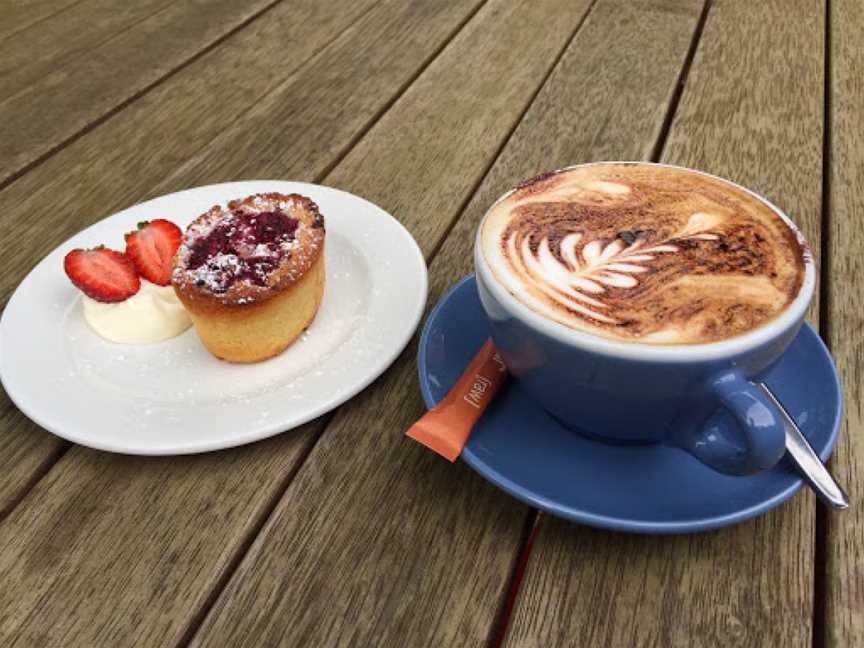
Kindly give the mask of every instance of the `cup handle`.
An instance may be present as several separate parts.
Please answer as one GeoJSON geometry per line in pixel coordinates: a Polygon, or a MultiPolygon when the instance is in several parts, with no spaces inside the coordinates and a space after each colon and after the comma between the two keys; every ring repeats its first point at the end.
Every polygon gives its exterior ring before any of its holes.
{"type": "Polygon", "coordinates": [[[712,468],[724,473],[736,475],[749,475],[769,469],[779,462],[785,451],[785,430],[780,413],[758,388],[752,384],[737,370],[731,370],[714,377],[709,388],[723,409],[709,419],[701,428],[697,435],[689,439],[685,449],[712,468]],[[740,433],[735,442],[721,432],[735,427],[740,433]],[[731,427],[728,423],[729,414],[737,425],[731,427]],[[723,422],[724,414],[727,422],[723,422]]]}

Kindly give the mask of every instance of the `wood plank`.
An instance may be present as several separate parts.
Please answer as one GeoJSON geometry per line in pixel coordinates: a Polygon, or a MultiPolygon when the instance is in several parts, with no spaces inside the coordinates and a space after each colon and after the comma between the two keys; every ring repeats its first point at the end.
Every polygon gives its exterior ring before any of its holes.
{"type": "Polygon", "coordinates": [[[0,187],[19,173],[142,92],[263,11],[276,0],[202,0],[166,3],[162,0],[149,0],[143,3],[121,3],[125,9],[119,12],[116,3],[108,2],[113,9],[100,8],[97,0],[81,4],[33,28],[37,33],[34,44],[48,50],[47,57],[36,56],[28,45],[27,33],[18,34],[3,42],[2,49],[10,51],[12,69],[2,66],[3,97],[0,101],[0,187]],[[42,43],[43,34],[53,46],[42,43]],[[32,62],[23,66],[22,57],[32,62]],[[75,47],[86,48],[76,54],[75,47]],[[55,41],[53,31],[60,31],[55,41]]]}
{"type": "Polygon", "coordinates": [[[0,590],[0,643],[5,646],[169,646],[179,643],[196,615],[207,605],[208,595],[227,575],[249,536],[270,510],[272,497],[280,491],[315,436],[310,425],[296,432],[230,451],[177,458],[144,458],[106,454],[74,446],[0,526],[0,571],[4,585],[0,590]]]}
{"type": "MultiPolygon", "coordinates": [[[[189,184],[258,178],[265,167],[280,172],[284,169],[302,169],[301,177],[309,180],[320,175],[326,168],[321,162],[339,159],[380,116],[387,107],[377,100],[383,89],[398,81],[405,87],[413,81],[411,57],[393,54],[417,50],[417,34],[399,29],[399,15],[415,11],[409,8],[391,12],[390,20],[379,20],[376,12],[374,29],[370,29],[366,37],[371,44],[387,40],[386,47],[364,46],[359,70],[357,44],[348,34],[319,55],[306,67],[259,101],[169,175],[154,190],[161,194],[189,184]],[[237,162],[229,166],[223,163],[228,156],[237,162]],[[358,83],[357,74],[363,75],[358,83]]],[[[394,8],[400,4],[389,3],[394,8]]]]}
{"type": "Polygon", "coordinates": [[[864,193],[864,79],[861,72],[864,67],[864,42],[860,39],[864,25],[864,6],[856,0],[830,0],[830,134],[826,255],[823,261],[828,277],[826,312],[827,340],[840,372],[845,394],[845,418],[831,468],[851,496],[851,508],[843,514],[826,514],[825,569],[824,576],[825,614],[822,641],[830,648],[864,645],[864,470],[864,440],[861,433],[864,428],[864,345],[861,332],[864,328],[864,306],[859,278],[864,275],[864,233],[861,226],[864,219],[861,197],[864,193]]]}
{"type": "Polygon", "coordinates": [[[41,78],[60,69],[78,64],[79,58],[84,57],[112,38],[123,39],[126,31],[163,9],[169,3],[164,0],[146,0],[118,5],[111,0],[86,0],[17,33],[13,37],[0,42],[0,85],[4,89],[0,106],[30,85],[38,83],[41,78]]]}
{"type": "Polygon", "coordinates": [[[408,226],[427,258],[435,251],[459,214],[459,207],[469,199],[495,159],[500,147],[519,121],[549,70],[556,55],[560,54],[590,2],[582,0],[564,5],[558,0],[548,0],[529,11],[498,1],[492,4],[445,51],[323,181],[329,185],[359,194],[385,208],[408,226]],[[537,33],[547,33],[547,43],[527,45],[537,33]],[[547,24],[549,13],[558,13],[561,24],[552,28],[547,24]],[[521,48],[522,57],[513,54],[521,48]]]}
{"type": "MultiPolygon", "coordinates": [[[[412,346],[383,379],[339,412],[301,469],[199,632],[192,645],[220,645],[250,637],[259,644],[417,646],[488,645],[529,515],[527,509],[491,487],[462,464],[450,465],[400,434],[424,409],[416,387],[415,350],[412,346]]],[[[470,271],[474,230],[488,203],[513,183],[546,167],[577,161],[591,150],[567,148],[577,138],[627,158],[647,155],[656,139],[698,16],[699,2],[667,3],[667,11],[630,12],[624,2],[598,4],[522,120],[431,265],[430,306],[457,279],[470,271]],[[610,92],[623,75],[629,87],[610,92]]],[[[340,186],[361,187],[401,215],[415,213],[409,227],[429,245],[422,220],[442,219],[458,207],[463,194],[441,193],[439,175],[446,174],[452,155],[457,172],[446,183],[462,177],[462,151],[448,146],[417,147],[408,126],[419,124],[433,134],[451,132],[429,106],[451,105],[451,94],[424,93],[422,77],[384,119],[332,174],[340,186]],[[397,170],[403,159],[411,168],[401,175],[397,170]],[[397,114],[405,114],[404,125],[393,123],[397,114]],[[401,190],[386,193],[386,183],[401,190]],[[381,147],[371,144],[380,133],[381,147]]],[[[479,91],[476,96],[490,100],[495,95],[479,91]]],[[[445,120],[454,129],[460,128],[459,120],[445,120]]],[[[514,48],[526,63],[525,49],[514,48]]],[[[444,64],[449,48],[436,63],[444,64]]]]}
{"type": "Polygon", "coordinates": [[[3,39],[68,9],[83,0],[31,0],[27,2],[16,2],[9,0],[3,8],[3,21],[0,25],[0,39],[3,39]]]}
{"type": "MultiPolygon", "coordinates": [[[[806,489],[786,505],[756,520],[712,533],[669,537],[632,536],[600,531],[547,517],[536,539],[517,602],[507,646],[547,646],[577,637],[585,645],[676,646],[811,646],[814,564],[814,499],[806,489]]],[[[699,168],[731,178],[759,191],[786,210],[803,228],[815,249],[819,251],[822,130],[823,13],[812,2],[777,0],[761,3],[713,2],[663,155],[665,161],[699,168]]]]}
{"type": "MultiPolygon", "coordinates": [[[[119,209],[152,196],[152,188],[182,160],[215,135],[265,93],[275,87],[346,28],[365,14],[378,0],[345,4],[336,0],[309,0],[278,6],[263,20],[256,22],[109,121],[0,192],[0,258],[4,258],[4,272],[0,281],[0,304],[4,304],[16,286],[38,260],[77,231],[119,209]],[[220,102],[210,100],[216,94],[220,102]]],[[[24,493],[42,468],[55,456],[62,443],[22,416],[3,418],[0,454],[16,465],[0,479],[0,500],[11,505],[24,493]]],[[[446,30],[435,32],[431,33],[445,39],[446,30]]]]}
{"type": "MultiPolygon", "coordinates": [[[[180,641],[236,559],[268,512],[272,498],[281,493],[296,464],[315,437],[315,424],[248,448],[200,457],[145,459],[111,456],[74,447],[0,526],[0,545],[8,547],[0,556],[0,638],[12,637],[23,643],[101,645],[164,645],[180,641]]],[[[499,128],[484,130],[493,141],[479,146],[473,176],[436,179],[442,188],[459,181],[468,194],[472,177],[479,177],[543,78],[543,73],[566,41],[578,17],[573,10],[562,10],[563,21],[552,30],[541,19],[543,7],[520,9],[499,1],[475,17],[470,33],[490,36],[465,39],[449,57],[477,75],[504,72],[518,54],[529,58],[535,71],[511,86],[474,115],[475,120],[499,123],[499,128]],[[503,34],[512,36],[508,40],[488,41],[503,34]],[[490,56],[503,49],[509,56],[490,56]]],[[[402,21],[393,25],[393,6],[379,15],[398,32],[414,31],[413,53],[419,63],[472,9],[456,1],[448,8],[442,3],[405,8],[402,21]]],[[[465,113],[468,95],[465,85],[449,104],[465,113]]],[[[416,177],[413,192],[419,196],[431,186],[427,178],[416,177]]],[[[354,33],[355,45],[372,42],[366,29],[354,33]]],[[[299,175],[316,173],[315,169],[297,168],[284,170],[299,175]]],[[[262,161],[261,174],[270,175],[277,167],[262,161]]],[[[445,134],[456,148],[462,132],[445,134]]],[[[357,85],[364,82],[363,70],[354,70],[357,85]]],[[[112,179],[122,180],[121,170],[109,171],[112,179]]],[[[388,47],[388,39],[381,38],[378,47],[388,47]]],[[[446,170],[447,160],[440,160],[437,166],[446,170]]],[[[389,92],[398,90],[398,77],[389,92]]],[[[466,164],[456,170],[465,176],[466,164]]],[[[339,88],[349,94],[357,88],[339,88]]],[[[420,212],[407,220],[423,218],[420,212]]],[[[286,126],[275,122],[267,128],[286,126]]],[[[440,201],[446,196],[433,191],[440,201]]]]}
{"type": "MultiPolygon", "coordinates": [[[[0,455],[0,520],[2,520],[39,478],[53,463],[68,444],[57,437],[39,431],[34,434],[21,434],[13,433],[5,434],[0,444],[2,448],[0,455]]],[[[0,430],[9,431],[35,427],[15,406],[8,398],[4,392],[0,391],[0,430]]]]}

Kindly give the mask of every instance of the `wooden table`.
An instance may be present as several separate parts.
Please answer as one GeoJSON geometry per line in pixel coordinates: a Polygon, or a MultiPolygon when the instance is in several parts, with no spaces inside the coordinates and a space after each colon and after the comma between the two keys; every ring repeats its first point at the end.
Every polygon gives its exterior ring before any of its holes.
{"type": "Polygon", "coordinates": [[[803,228],[820,260],[821,287],[810,314],[833,353],[845,381],[846,421],[831,467],[854,499],[849,513],[827,514],[807,491],[762,518],[717,532],[677,537],[640,537],[601,531],[539,515],[490,486],[462,464],[451,465],[402,436],[423,409],[415,377],[415,341],[377,383],[332,414],[264,442],[208,455],[168,458],[118,456],[69,445],[28,421],[3,394],[0,427],[0,645],[5,646],[718,646],[864,646],[864,413],[861,406],[864,254],[864,4],[859,0],[548,0],[520,3],[510,0],[195,0],[29,0],[3,0],[0,16],[0,293],[3,303],[38,259],[78,230],[126,206],[177,189],[234,179],[283,178],[325,183],[365,196],[397,216],[416,237],[430,265],[430,304],[471,268],[471,235],[489,202],[510,185],[541,170],[598,159],[659,159],[721,174],[761,192],[792,215],[803,228]]]}

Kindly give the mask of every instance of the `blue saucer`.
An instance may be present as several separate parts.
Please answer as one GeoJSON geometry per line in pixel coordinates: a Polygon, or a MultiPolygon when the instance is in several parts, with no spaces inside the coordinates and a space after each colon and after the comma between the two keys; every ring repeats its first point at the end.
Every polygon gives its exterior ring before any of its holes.
{"type": "MultiPolygon", "coordinates": [[[[802,480],[785,459],[774,469],[749,477],[727,476],[714,471],[680,449],[659,445],[621,446],[594,441],[565,429],[530,400],[512,380],[508,380],[474,429],[460,457],[486,479],[523,502],[554,515],[593,526],[638,533],[679,533],[713,529],[742,521],[772,509],[790,497],[802,486],[802,480]]],[[[829,457],[837,439],[842,409],[841,392],[836,371],[827,348],[807,323],[782,359],[762,377],[786,406],[823,461],[829,457]]],[[[462,280],[449,291],[432,312],[423,329],[418,355],[420,386],[428,408],[443,398],[488,336],[486,319],[481,307],[473,275],[462,280]]]]}

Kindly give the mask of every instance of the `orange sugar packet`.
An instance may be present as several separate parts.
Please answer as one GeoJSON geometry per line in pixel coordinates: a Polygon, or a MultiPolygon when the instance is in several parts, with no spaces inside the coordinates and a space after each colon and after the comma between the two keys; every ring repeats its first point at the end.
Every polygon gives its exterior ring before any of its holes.
{"type": "Polygon", "coordinates": [[[475,424],[490,403],[508,375],[507,369],[495,348],[491,340],[487,340],[447,395],[408,430],[405,434],[453,462],[458,458],[475,424]]]}

